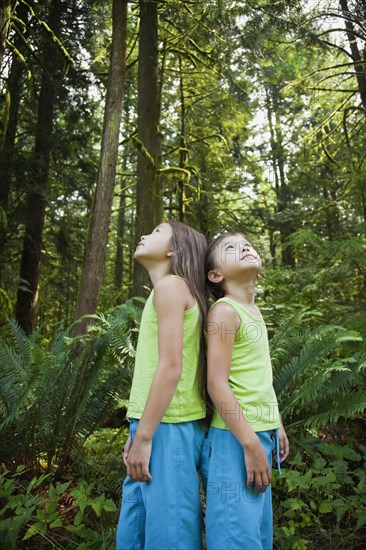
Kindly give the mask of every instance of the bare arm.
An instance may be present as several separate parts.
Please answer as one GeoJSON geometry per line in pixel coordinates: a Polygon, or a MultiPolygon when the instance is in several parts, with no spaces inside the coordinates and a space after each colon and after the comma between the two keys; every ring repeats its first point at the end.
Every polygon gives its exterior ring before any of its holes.
{"type": "Polygon", "coordinates": [[[280,463],[284,462],[288,456],[290,450],[289,446],[289,442],[281,417],[280,420],[281,424],[279,434],[280,457],[280,463]]]}
{"type": "Polygon", "coordinates": [[[146,405],[138,425],[134,439],[125,461],[128,475],[136,481],[148,481],[152,479],[149,468],[153,436],[173,397],[182,372],[182,358],[184,313],[187,302],[187,295],[185,287],[182,282],[172,278],[165,278],[156,285],[154,292],[154,305],[157,313],[159,362],[150,389],[146,405]]]}
{"type": "Polygon", "coordinates": [[[208,355],[207,359],[208,377],[208,392],[227,426],[242,446],[245,451],[244,455],[247,472],[247,486],[250,487],[254,481],[256,491],[265,491],[272,479],[272,473],[265,452],[249,422],[244,415],[240,406],[229,384],[229,378],[231,366],[233,346],[236,332],[240,324],[240,320],[235,310],[229,304],[219,303],[210,311],[208,318],[208,355]]]}

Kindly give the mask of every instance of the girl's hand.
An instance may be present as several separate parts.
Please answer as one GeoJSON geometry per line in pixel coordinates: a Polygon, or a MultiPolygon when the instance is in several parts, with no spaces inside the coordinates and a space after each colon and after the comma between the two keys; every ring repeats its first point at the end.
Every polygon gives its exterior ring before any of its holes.
{"type": "Polygon", "coordinates": [[[125,444],[123,454],[123,461],[126,467],[127,467],[127,460],[128,454],[130,450],[132,443],[132,441],[130,437],[128,437],[128,439],[125,444]]]}
{"type": "Polygon", "coordinates": [[[289,453],[289,442],[283,425],[281,421],[281,424],[279,434],[280,454],[280,463],[282,463],[288,457],[289,453]]]}
{"type": "Polygon", "coordinates": [[[247,473],[247,487],[250,488],[254,483],[254,491],[257,492],[261,491],[263,493],[267,490],[272,480],[272,472],[265,452],[257,437],[256,436],[257,441],[253,440],[253,445],[245,445],[244,457],[247,473]]]}
{"type": "Polygon", "coordinates": [[[127,473],[133,480],[142,482],[151,481],[152,477],[149,471],[149,467],[152,445],[151,439],[146,440],[142,440],[136,435],[129,448],[126,459],[127,473]]]}

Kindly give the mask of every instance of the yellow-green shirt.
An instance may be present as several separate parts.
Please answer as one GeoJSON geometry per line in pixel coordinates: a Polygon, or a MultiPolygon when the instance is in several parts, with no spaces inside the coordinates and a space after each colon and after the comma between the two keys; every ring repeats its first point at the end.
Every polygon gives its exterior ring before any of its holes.
{"type": "MultiPolygon", "coordinates": [[[[172,400],[161,422],[175,423],[205,418],[205,406],[199,395],[198,386],[198,371],[200,336],[200,320],[198,303],[191,308],[184,311],[183,356],[183,363],[182,373],[172,400]]],[[[158,352],[158,331],[157,314],[153,302],[154,289],[146,302],[142,315],[136,354],[135,366],[127,414],[129,418],[140,418],[145,407],[152,381],[158,366],[159,357],[158,352]]]]}
{"type": "MultiPolygon", "coordinates": [[[[236,333],[233,347],[231,368],[229,378],[229,384],[238,402],[241,409],[255,431],[264,431],[280,427],[280,420],[277,399],[273,388],[272,371],[267,331],[262,315],[254,315],[243,306],[231,299],[225,297],[217,301],[213,307],[220,302],[226,302],[234,308],[240,319],[240,326],[236,333]]],[[[223,429],[228,429],[218,410],[215,409],[211,425],[223,429]]],[[[224,402],[219,407],[225,419],[228,415],[234,416],[239,419],[241,414],[240,410],[228,410],[224,402]]],[[[224,323],[221,327],[216,328],[221,331],[222,337],[226,337],[224,323]]]]}

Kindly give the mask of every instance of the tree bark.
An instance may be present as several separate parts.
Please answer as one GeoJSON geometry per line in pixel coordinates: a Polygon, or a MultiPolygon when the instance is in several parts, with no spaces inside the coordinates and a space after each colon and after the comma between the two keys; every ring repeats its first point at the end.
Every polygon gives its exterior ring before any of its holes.
{"type": "MultiPolygon", "coordinates": [[[[127,8],[128,0],[113,0],[113,28],[111,61],[107,87],[100,160],[87,239],[85,260],[76,313],[76,318],[89,314],[93,314],[96,310],[102,279],[105,260],[112,203],[115,185],[115,179],[118,153],[119,133],[122,111],[125,82],[126,62],[127,8]]],[[[84,332],[87,320],[83,320],[75,329],[75,335],[84,332]]]]}
{"type": "Polygon", "coordinates": [[[282,263],[285,266],[295,267],[295,258],[293,248],[288,244],[288,239],[292,232],[291,224],[289,220],[283,220],[283,212],[290,209],[290,196],[285,174],[284,163],[284,154],[282,130],[278,107],[278,91],[275,85],[266,86],[266,104],[271,140],[271,147],[272,165],[274,174],[276,198],[277,198],[277,212],[281,218],[277,222],[278,229],[280,234],[282,263]]]}
{"type": "Polygon", "coordinates": [[[354,32],[354,28],[352,23],[347,17],[349,17],[350,13],[348,5],[348,0],[340,0],[340,4],[343,15],[346,17],[345,21],[346,32],[350,47],[355,70],[359,93],[363,107],[366,108],[366,81],[365,72],[366,60],[362,58],[359,50],[357,45],[357,41],[354,32]]]}
{"type": "MultiPolygon", "coordinates": [[[[185,170],[187,161],[186,133],[185,123],[186,121],[186,112],[185,103],[184,86],[182,70],[182,62],[180,54],[179,57],[180,86],[181,119],[180,136],[180,158],[179,167],[185,170]]],[[[182,175],[179,180],[178,185],[178,205],[179,221],[184,222],[185,218],[185,177],[182,175]]]]}
{"type": "MultiPolygon", "coordinates": [[[[138,152],[137,173],[135,238],[137,243],[142,235],[150,233],[154,227],[162,221],[162,202],[161,183],[158,171],[161,159],[161,139],[159,127],[160,113],[159,83],[158,76],[158,15],[157,2],[149,0],[140,0],[139,60],[138,75],[138,152]]],[[[136,296],[144,295],[143,287],[150,283],[145,269],[135,262],[134,275],[132,294],[136,296]]]]}
{"type": "MultiPolygon", "coordinates": [[[[275,125],[276,147],[277,163],[279,171],[279,176],[280,184],[278,196],[278,212],[282,213],[287,210],[288,213],[291,207],[290,202],[290,193],[285,174],[285,153],[283,145],[283,137],[281,123],[278,106],[278,90],[277,86],[273,86],[273,104],[275,116],[275,125]]],[[[289,243],[288,239],[292,232],[291,221],[282,219],[280,225],[280,229],[282,249],[282,259],[283,265],[289,266],[293,268],[295,267],[295,258],[293,248],[289,243]]]]}
{"type": "MultiPolygon", "coordinates": [[[[123,239],[125,231],[125,211],[126,199],[124,187],[126,182],[122,176],[120,186],[121,188],[120,193],[118,214],[117,227],[117,242],[116,246],[115,267],[115,288],[118,292],[122,284],[123,280],[124,266],[123,239]]],[[[127,167],[127,158],[125,154],[123,161],[123,169],[125,170],[127,167]]]]}
{"type": "MultiPolygon", "coordinates": [[[[53,119],[58,88],[61,81],[62,58],[60,52],[56,51],[51,41],[47,39],[44,46],[43,57],[44,68],[42,73],[35,138],[34,163],[34,169],[32,177],[29,183],[30,191],[27,198],[27,210],[20,270],[20,284],[18,290],[15,312],[16,319],[25,332],[29,334],[34,330],[38,292],[43,231],[48,188],[50,157],[52,146],[53,119]]],[[[51,6],[47,23],[57,37],[60,33],[61,25],[60,9],[62,5],[59,1],[53,0],[51,6]]]]}
{"type": "Polygon", "coordinates": [[[10,24],[12,12],[12,0],[0,0],[0,70],[1,72],[3,58],[5,47],[6,40],[10,24]]]}
{"type": "MultiPolygon", "coordinates": [[[[13,165],[15,150],[15,140],[18,123],[22,84],[22,80],[24,76],[24,67],[16,55],[13,55],[12,62],[7,84],[7,92],[6,96],[7,108],[7,113],[3,125],[3,131],[2,144],[0,152],[0,206],[3,210],[7,218],[9,219],[8,211],[9,197],[11,186],[11,169],[13,165]]],[[[5,261],[6,229],[0,222],[0,286],[2,286],[2,267],[5,261]]],[[[16,15],[20,19],[25,22],[27,21],[27,8],[21,3],[17,9],[16,15]]],[[[23,41],[17,33],[14,38],[14,44],[18,51],[22,52],[23,46],[23,41]]]]}

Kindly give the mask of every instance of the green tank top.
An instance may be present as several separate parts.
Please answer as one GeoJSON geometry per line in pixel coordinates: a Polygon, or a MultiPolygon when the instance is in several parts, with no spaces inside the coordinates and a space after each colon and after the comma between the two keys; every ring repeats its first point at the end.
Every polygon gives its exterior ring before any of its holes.
{"type": "MultiPolygon", "coordinates": [[[[255,432],[279,428],[280,420],[277,400],[272,381],[272,370],[267,331],[262,315],[254,315],[243,306],[231,299],[225,297],[218,300],[213,307],[220,302],[226,302],[234,308],[240,319],[240,326],[236,333],[233,349],[231,368],[229,378],[229,384],[245,416],[255,432]]],[[[217,428],[228,429],[218,410],[215,409],[211,425],[217,428]]],[[[233,415],[239,418],[240,410],[227,410],[224,403],[220,407],[224,419],[229,415],[233,415]]]]}
{"type": "MultiPolygon", "coordinates": [[[[182,373],[172,400],[161,422],[175,423],[205,418],[205,406],[199,395],[198,386],[198,370],[200,335],[199,307],[197,303],[191,308],[184,311],[183,358],[183,364],[182,373]]],[[[136,354],[134,373],[127,413],[127,418],[140,419],[144,410],[154,375],[158,366],[158,331],[157,314],[153,302],[154,291],[153,289],[146,302],[142,315],[136,354]]]]}

